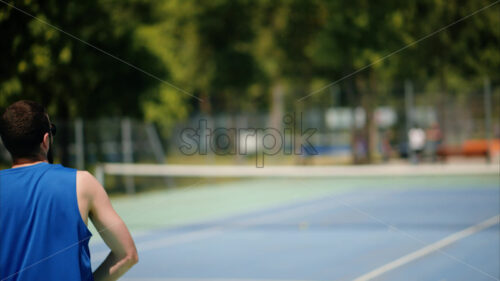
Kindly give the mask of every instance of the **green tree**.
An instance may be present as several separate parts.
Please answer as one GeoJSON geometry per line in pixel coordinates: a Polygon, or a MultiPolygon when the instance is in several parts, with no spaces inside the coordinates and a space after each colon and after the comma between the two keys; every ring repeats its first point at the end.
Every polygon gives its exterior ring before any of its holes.
{"type": "Polygon", "coordinates": [[[181,99],[187,98],[193,110],[200,110],[206,114],[222,111],[238,112],[246,101],[246,90],[250,83],[254,80],[256,71],[254,60],[250,52],[251,47],[249,42],[253,36],[249,23],[252,15],[252,2],[244,0],[232,1],[227,0],[209,1],[199,1],[195,0],[183,1],[177,0],[163,3],[160,9],[163,18],[161,22],[143,29],[145,36],[158,38],[150,42],[152,47],[168,67],[175,83],[185,89],[195,97],[185,96],[181,99]]]}
{"type": "MultiPolygon", "coordinates": [[[[374,145],[374,130],[373,113],[379,90],[378,82],[385,71],[383,57],[388,54],[397,47],[401,45],[401,40],[399,35],[402,23],[400,8],[406,4],[401,4],[394,1],[385,1],[381,4],[363,0],[357,1],[323,1],[321,10],[323,23],[321,30],[312,46],[311,56],[318,70],[318,75],[339,85],[345,104],[353,108],[359,106],[365,109],[367,120],[362,132],[356,132],[356,128],[352,127],[352,137],[360,135],[368,142],[367,161],[371,162],[372,152],[374,145]]],[[[316,91],[310,96],[304,99],[323,100],[322,95],[328,92],[329,87],[324,87],[316,91]]],[[[355,162],[366,161],[353,156],[355,162]]]]}
{"type": "Polygon", "coordinates": [[[404,16],[401,31],[401,37],[407,45],[418,40],[418,44],[413,45],[390,60],[389,68],[393,75],[393,80],[416,80],[420,82],[420,89],[426,91],[426,100],[436,106],[439,122],[444,125],[449,121],[445,110],[449,105],[450,100],[459,100],[461,96],[469,95],[471,87],[481,88],[484,77],[489,77],[494,83],[500,81],[498,70],[500,66],[500,53],[497,48],[500,43],[500,31],[497,27],[500,23],[500,6],[491,1],[475,1],[463,3],[459,1],[444,1],[429,0],[409,3],[407,7],[402,12],[404,16]]]}
{"type": "MultiPolygon", "coordinates": [[[[166,76],[166,70],[143,44],[135,39],[135,29],[148,18],[152,8],[148,2],[140,0],[116,1],[53,1],[40,2],[22,1],[11,2],[16,8],[0,3],[0,27],[2,38],[0,45],[2,60],[0,67],[0,106],[4,106],[16,100],[23,99],[36,100],[47,106],[54,119],[65,122],[76,116],[92,118],[113,115],[142,116],[141,101],[159,82],[96,49],[99,48],[136,66],[161,77],[166,76]]],[[[61,146],[59,150],[62,163],[68,163],[68,146],[69,132],[64,125],[59,127],[58,139],[61,146]]]]}

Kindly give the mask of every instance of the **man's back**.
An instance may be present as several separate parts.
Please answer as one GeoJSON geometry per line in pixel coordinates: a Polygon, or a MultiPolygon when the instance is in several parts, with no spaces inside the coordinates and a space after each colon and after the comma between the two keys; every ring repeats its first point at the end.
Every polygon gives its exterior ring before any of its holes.
{"type": "Polygon", "coordinates": [[[52,149],[56,129],[42,105],[32,101],[22,100],[11,104],[0,116],[0,135],[2,142],[12,157],[12,169],[0,171],[0,281],[25,280],[78,280],[115,281],[139,261],[135,244],[126,225],[113,208],[104,188],[90,173],[50,164],[53,160],[52,149]],[[88,243],[91,235],[86,226],[89,217],[110,250],[105,260],[91,273],[88,243]]]}
{"type": "Polygon", "coordinates": [[[53,280],[93,280],[90,263],[88,244],[91,234],[81,217],[78,206],[76,188],[76,170],[43,162],[38,164],[0,171],[0,280],[53,280]]]}

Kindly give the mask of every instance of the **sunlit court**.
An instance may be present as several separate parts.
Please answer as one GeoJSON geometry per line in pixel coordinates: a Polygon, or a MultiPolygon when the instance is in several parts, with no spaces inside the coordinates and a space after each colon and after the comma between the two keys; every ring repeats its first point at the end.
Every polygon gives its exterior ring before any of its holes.
{"type": "Polygon", "coordinates": [[[458,1],[390,1],[334,0],[246,1],[151,0],[25,1],[0,0],[0,265],[0,281],[355,281],[472,281],[500,280],[500,15],[500,0],[458,1]]]}

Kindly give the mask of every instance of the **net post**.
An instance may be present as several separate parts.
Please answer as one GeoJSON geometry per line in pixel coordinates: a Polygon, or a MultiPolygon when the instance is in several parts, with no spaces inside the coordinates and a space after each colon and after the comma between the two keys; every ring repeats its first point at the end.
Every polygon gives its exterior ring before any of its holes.
{"type": "MultiPolygon", "coordinates": [[[[154,155],[158,162],[158,163],[162,164],[166,164],[166,159],[165,161],[166,154],[161,143],[160,138],[157,131],[155,127],[152,123],[148,123],[147,125],[146,123],[146,131],[148,139],[149,142],[153,150],[154,155]]],[[[172,178],[166,176],[165,179],[165,183],[166,183],[168,187],[170,187],[174,186],[174,182],[172,178]]]]}
{"type": "Polygon", "coordinates": [[[105,185],[105,174],[103,164],[97,164],[96,168],[95,169],[95,176],[99,183],[103,186],[105,185]]]}
{"type": "MultiPolygon", "coordinates": [[[[122,147],[123,163],[133,163],[133,147],[131,121],[128,117],[121,120],[122,142],[122,147]]],[[[125,187],[127,194],[135,194],[135,187],[134,180],[133,176],[125,176],[125,187]]]]}

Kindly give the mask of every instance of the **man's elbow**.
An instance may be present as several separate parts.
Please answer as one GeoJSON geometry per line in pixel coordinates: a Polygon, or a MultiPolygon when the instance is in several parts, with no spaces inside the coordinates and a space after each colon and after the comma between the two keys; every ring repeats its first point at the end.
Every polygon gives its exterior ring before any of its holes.
{"type": "Polygon", "coordinates": [[[127,263],[131,266],[132,266],[138,263],[139,259],[137,251],[134,251],[130,253],[126,256],[127,263]]]}

